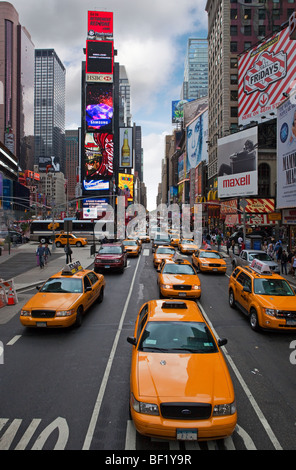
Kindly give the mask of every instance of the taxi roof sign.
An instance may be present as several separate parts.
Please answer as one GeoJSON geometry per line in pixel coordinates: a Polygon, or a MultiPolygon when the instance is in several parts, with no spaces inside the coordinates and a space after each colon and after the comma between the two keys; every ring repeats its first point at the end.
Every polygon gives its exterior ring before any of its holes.
{"type": "Polygon", "coordinates": [[[62,274],[65,275],[72,275],[83,269],[81,265],[80,261],[76,261],[65,265],[62,271],[62,274]]]}
{"type": "Polygon", "coordinates": [[[265,263],[257,259],[254,259],[251,264],[251,268],[255,271],[260,274],[272,274],[269,266],[265,263]]]}

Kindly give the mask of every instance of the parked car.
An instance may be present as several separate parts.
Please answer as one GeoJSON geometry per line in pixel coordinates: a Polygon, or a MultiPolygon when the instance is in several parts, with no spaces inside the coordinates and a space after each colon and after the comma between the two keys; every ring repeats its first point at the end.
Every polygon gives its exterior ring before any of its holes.
{"type": "Polygon", "coordinates": [[[97,254],[95,258],[94,265],[94,271],[97,272],[100,270],[117,270],[123,273],[125,268],[127,264],[127,254],[125,249],[122,243],[107,243],[101,245],[97,254]]]}

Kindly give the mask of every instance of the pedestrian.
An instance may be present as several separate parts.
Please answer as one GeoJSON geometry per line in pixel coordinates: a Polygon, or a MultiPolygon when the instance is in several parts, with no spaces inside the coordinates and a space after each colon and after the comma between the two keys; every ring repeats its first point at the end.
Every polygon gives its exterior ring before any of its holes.
{"type": "Polygon", "coordinates": [[[277,254],[277,262],[280,262],[283,250],[281,242],[278,247],[277,254]]]}
{"type": "Polygon", "coordinates": [[[284,272],[285,270],[285,274],[287,274],[287,268],[288,256],[285,249],[284,251],[283,249],[281,257],[281,274],[284,274],[283,270],[284,272]]]}
{"type": "Polygon", "coordinates": [[[221,242],[222,240],[220,235],[219,232],[216,236],[216,240],[218,248],[218,251],[220,251],[221,246],[221,242]]]}
{"type": "Polygon", "coordinates": [[[294,252],[294,254],[291,260],[291,265],[293,273],[293,277],[295,277],[296,267],[296,252],[294,252]]]}
{"type": "Polygon", "coordinates": [[[64,250],[66,254],[66,264],[69,264],[67,263],[72,262],[72,252],[71,247],[67,244],[66,246],[65,244],[64,250]]]}
{"type": "Polygon", "coordinates": [[[37,265],[39,265],[41,270],[44,266],[44,255],[45,249],[42,244],[41,241],[38,246],[36,251],[37,259],[37,265]]]}
{"type": "Polygon", "coordinates": [[[274,252],[274,246],[272,242],[271,241],[268,245],[267,249],[267,253],[273,260],[274,252]]]}
{"type": "Polygon", "coordinates": [[[233,239],[232,238],[231,245],[233,253],[234,255],[235,245],[235,240],[233,239]]]}
{"type": "Polygon", "coordinates": [[[44,253],[44,260],[45,264],[47,264],[48,258],[48,256],[51,256],[51,252],[49,247],[47,243],[45,244],[44,253]]]}
{"type": "Polygon", "coordinates": [[[238,237],[238,241],[239,253],[241,252],[242,248],[243,239],[240,235],[240,237],[238,237]]]}
{"type": "Polygon", "coordinates": [[[226,243],[227,254],[229,255],[229,250],[231,246],[231,242],[228,237],[226,243]]]}

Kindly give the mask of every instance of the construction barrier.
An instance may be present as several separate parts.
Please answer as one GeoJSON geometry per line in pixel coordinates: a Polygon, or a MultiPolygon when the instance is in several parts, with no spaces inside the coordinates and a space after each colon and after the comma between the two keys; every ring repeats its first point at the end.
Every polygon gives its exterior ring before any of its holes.
{"type": "Polygon", "coordinates": [[[13,279],[6,281],[2,279],[0,279],[0,308],[1,308],[7,305],[14,305],[18,303],[18,300],[16,290],[14,285],[14,281],[13,279]]]}

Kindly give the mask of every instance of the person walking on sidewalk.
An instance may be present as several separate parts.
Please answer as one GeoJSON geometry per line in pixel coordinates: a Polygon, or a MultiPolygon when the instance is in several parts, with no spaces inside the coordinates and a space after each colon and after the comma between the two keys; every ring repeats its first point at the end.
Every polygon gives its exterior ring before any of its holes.
{"type": "Polygon", "coordinates": [[[72,262],[72,252],[71,248],[67,243],[64,248],[64,250],[66,254],[66,264],[69,264],[67,263],[72,262]]]}
{"type": "Polygon", "coordinates": [[[36,250],[37,260],[39,259],[39,263],[40,269],[44,268],[44,259],[45,249],[42,244],[41,241],[39,245],[36,250]]]}
{"type": "Polygon", "coordinates": [[[285,249],[284,251],[283,249],[281,256],[281,274],[284,274],[284,270],[286,275],[287,275],[287,266],[288,256],[285,249]]]}
{"type": "Polygon", "coordinates": [[[296,253],[295,251],[291,260],[291,266],[293,274],[293,277],[295,277],[296,267],[296,253]]]}
{"type": "Polygon", "coordinates": [[[51,256],[51,252],[49,247],[47,243],[45,244],[44,253],[44,257],[45,265],[47,265],[48,257],[49,256],[51,256]]]}

